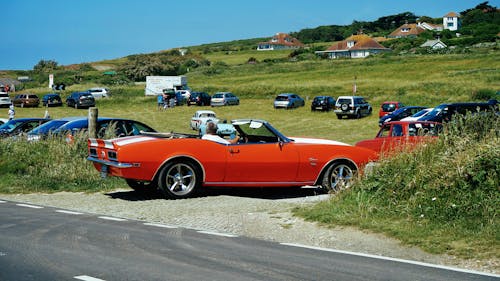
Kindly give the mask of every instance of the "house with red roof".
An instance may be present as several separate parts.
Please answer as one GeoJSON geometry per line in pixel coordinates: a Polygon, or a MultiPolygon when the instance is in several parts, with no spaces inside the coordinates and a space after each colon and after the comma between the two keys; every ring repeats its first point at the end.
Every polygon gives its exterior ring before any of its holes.
{"type": "Polygon", "coordinates": [[[459,29],[461,25],[460,17],[457,13],[453,12],[451,12],[443,16],[443,28],[451,31],[455,31],[459,29]]]}
{"type": "Polygon", "coordinates": [[[303,48],[304,44],[297,39],[285,33],[276,33],[270,40],[266,42],[262,42],[258,43],[257,51],[258,50],[275,50],[290,49],[294,49],[303,48]]]}
{"type": "Polygon", "coordinates": [[[425,31],[425,28],[414,23],[408,24],[410,23],[405,23],[392,32],[386,37],[391,38],[414,38],[418,36],[420,34],[425,31]]]}
{"type": "Polygon", "coordinates": [[[359,34],[357,35],[353,35],[340,42],[337,42],[324,51],[317,51],[316,54],[323,55],[327,55],[330,59],[341,58],[365,58],[371,54],[375,54],[383,52],[388,52],[392,50],[383,46],[372,38],[364,34],[359,34]]]}

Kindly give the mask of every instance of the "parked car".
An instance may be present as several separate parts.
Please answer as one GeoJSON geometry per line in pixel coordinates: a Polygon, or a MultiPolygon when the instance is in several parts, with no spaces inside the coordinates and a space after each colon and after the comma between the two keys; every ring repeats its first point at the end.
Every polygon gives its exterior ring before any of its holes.
{"type": "Polygon", "coordinates": [[[311,106],[311,111],[317,111],[315,110],[324,111],[328,111],[332,110],[335,106],[335,100],[333,97],[329,96],[315,96],[313,100],[311,106]]]}
{"type": "Polygon", "coordinates": [[[434,109],[432,108],[426,108],[408,117],[401,119],[401,121],[417,121],[421,118],[425,116],[431,111],[434,109]]]}
{"type": "Polygon", "coordinates": [[[13,119],[8,121],[0,126],[0,137],[8,137],[18,135],[22,133],[26,133],[39,126],[51,120],[47,118],[19,118],[13,119]]]}
{"type": "Polygon", "coordinates": [[[102,98],[109,97],[109,93],[110,93],[109,89],[105,88],[104,88],[94,87],[96,88],[91,88],[87,90],[95,99],[100,98],[102,98]]]}
{"type": "Polygon", "coordinates": [[[188,100],[191,94],[191,91],[189,90],[177,90],[176,93],[178,93],[186,100],[188,100]]]}
{"type": "Polygon", "coordinates": [[[9,107],[12,103],[11,99],[10,98],[8,93],[4,92],[0,92],[0,107],[9,107]]]}
{"type": "Polygon", "coordinates": [[[95,106],[95,100],[93,96],[90,92],[74,92],[69,96],[67,97],[66,102],[67,106],[70,107],[74,107],[75,109],[82,108],[87,108],[95,106]]]}
{"type": "MultiPolygon", "coordinates": [[[[49,136],[60,136],[67,137],[70,135],[74,135],[81,132],[86,132],[88,129],[88,117],[65,117],[67,118],[55,119],[33,130],[28,133],[28,140],[33,141],[45,138],[49,136]]],[[[148,132],[153,133],[157,131],[142,122],[133,120],[120,118],[99,117],[97,121],[97,131],[99,137],[110,136],[122,137],[135,135],[139,135],[143,132],[148,132]],[[108,129],[112,123],[114,132],[109,132],[108,129]]]]}
{"type": "Polygon", "coordinates": [[[42,104],[44,107],[47,106],[51,107],[62,106],[62,100],[59,94],[55,93],[51,93],[44,95],[42,98],[42,104]]]}
{"type": "Polygon", "coordinates": [[[188,106],[192,105],[196,105],[201,106],[210,105],[211,97],[208,93],[204,92],[192,92],[187,103],[188,106]]]}
{"type": "Polygon", "coordinates": [[[287,109],[300,107],[305,105],[304,99],[302,99],[299,95],[292,93],[282,93],[277,96],[274,101],[274,108],[285,108],[287,109]]]}
{"type": "Polygon", "coordinates": [[[432,138],[436,137],[441,133],[442,129],[441,123],[421,121],[396,121],[383,124],[381,128],[374,139],[364,140],[356,143],[356,146],[367,148],[375,151],[380,154],[383,154],[387,156],[393,153],[401,151],[406,148],[410,148],[415,147],[415,144],[431,140],[432,138]]]}
{"type": "Polygon", "coordinates": [[[400,108],[387,115],[384,116],[379,119],[379,126],[381,126],[385,123],[391,121],[398,121],[406,117],[412,116],[414,114],[426,108],[427,107],[419,106],[405,106],[407,107],[400,108]]]}
{"type": "Polygon", "coordinates": [[[336,101],[335,108],[334,112],[340,120],[345,116],[350,117],[361,118],[361,117],[370,115],[372,112],[372,108],[370,104],[366,102],[364,98],[360,96],[340,96],[336,101]]]}
{"type": "Polygon", "coordinates": [[[234,95],[233,93],[229,92],[216,92],[211,98],[211,103],[210,101],[211,107],[216,106],[239,105],[239,98],[234,95]]]}
{"type": "Polygon", "coordinates": [[[15,96],[15,97],[12,101],[12,105],[19,107],[38,107],[40,103],[40,100],[38,96],[34,94],[19,94],[15,96]]]}
{"type": "Polygon", "coordinates": [[[379,112],[379,118],[380,118],[395,111],[396,110],[405,106],[403,103],[396,101],[387,101],[382,103],[379,112]]]}
{"type": "Polygon", "coordinates": [[[376,151],[329,140],[305,138],[286,137],[266,121],[242,119],[231,121],[243,142],[235,144],[223,144],[208,140],[201,139],[199,135],[192,135],[176,133],[169,133],[164,135],[154,134],[137,137],[130,137],[125,140],[116,139],[112,140],[90,139],[88,143],[88,158],[102,175],[114,176],[124,178],[130,187],[137,189],[159,189],[168,198],[185,198],[193,196],[196,192],[205,187],[215,186],[238,187],[260,187],[319,186],[328,191],[335,191],[349,186],[356,175],[366,164],[377,158],[376,151]]]}
{"type": "Polygon", "coordinates": [[[191,119],[190,123],[190,127],[194,130],[199,130],[201,125],[205,124],[209,122],[213,122],[217,124],[219,121],[216,116],[215,112],[208,110],[199,110],[194,113],[194,114],[191,119]]]}
{"type": "Polygon", "coordinates": [[[418,120],[424,121],[445,122],[449,122],[455,114],[459,114],[464,115],[468,112],[474,114],[480,112],[494,112],[498,114],[498,102],[495,100],[491,100],[487,102],[479,102],[457,103],[451,103],[441,104],[436,107],[425,116],[418,120]]]}

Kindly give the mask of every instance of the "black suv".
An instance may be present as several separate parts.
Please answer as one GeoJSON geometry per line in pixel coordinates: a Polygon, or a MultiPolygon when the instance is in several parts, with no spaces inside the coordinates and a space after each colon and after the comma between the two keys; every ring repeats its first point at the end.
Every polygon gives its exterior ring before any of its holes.
{"type": "Polygon", "coordinates": [[[335,105],[335,109],[334,111],[338,118],[341,119],[345,116],[350,117],[360,118],[363,116],[369,116],[372,112],[372,108],[370,104],[366,102],[364,98],[360,96],[340,96],[337,100],[335,105]]]}
{"type": "Polygon", "coordinates": [[[329,111],[333,109],[335,105],[335,100],[333,97],[329,96],[316,96],[313,100],[311,106],[311,111],[319,110],[322,111],[329,111]]]}
{"type": "Polygon", "coordinates": [[[477,102],[455,103],[450,103],[442,104],[436,107],[426,115],[418,120],[421,121],[448,122],[452,119],[453,115],[457,114],[466,115],[468,111],[472,114],[483,112],[494,112],[498,113],[498,100],[491,100],[487,102],[477,102]]]}
{"type": "Polygon", "coordinates": [[[77,109],[80,108],[87,108],[95,106],[95,100],[93,96],[90,92],[74,92],[66,99],[66,103],[68,107],[73,107],[77,109]]]}

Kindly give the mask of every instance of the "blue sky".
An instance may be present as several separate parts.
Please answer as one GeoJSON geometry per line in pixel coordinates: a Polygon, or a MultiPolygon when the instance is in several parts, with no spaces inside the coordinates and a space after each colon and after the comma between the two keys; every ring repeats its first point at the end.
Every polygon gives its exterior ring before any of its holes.
{"type": "MultiPolygon", "coordinates": [[[[416,1],[374,0],[340,1],[332,0],[288,1],[266,0],[239,1],[217,0],[208,1],[198,0],[169,1],[165,0],[0,0],[2,15],[0,23],[2,38],[0,45],[0,69],[30,69],[41,60],[54,60],[62,65],[118,58],[132,54],[147,53],[173,48],[259,37],[269,37],[278,32],[291,32],[323,25],[346,25],[355,21],[373,21],[381,17],[409,11],[419,16],[440,17],[451,11],[460,12],[486,1],[480,0],[422,0],[416,1]]],[[[498,7],[500,0],[489,1],[490,5],[498,7]]]]}

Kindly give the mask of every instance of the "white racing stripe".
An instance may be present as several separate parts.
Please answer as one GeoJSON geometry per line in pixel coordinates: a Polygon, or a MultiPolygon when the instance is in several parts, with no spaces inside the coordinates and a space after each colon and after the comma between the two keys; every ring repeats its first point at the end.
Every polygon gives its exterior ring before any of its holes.
{"type": "Polygon", "coordinates": [[[74,278],[79,280],[88,281],[106,281],[103,279],[101,279],[85,275],[81,275],[79,276],[75,276],[74,278]]]}
{"type": "Polygon", "coordinates": [[[0,203],[6,203],[6,201],[4,201],[0,200],[0,203]]]}
{"type": "Polygon", "coordinates": [[[305,138],[295,137],[288,137],[293,140],[294,140],[295,143],[299,143],[318,144],[323,144],[336,145],[351,146],[348,144],[336,141],[324,139],[305,138]]]}
{"type": "Polygon", "coordinates": [[[26,207],[36,209],[41,209],[45,207],[32,205],[26,204],[15,204],[18,206],[22,207],[26,207]]]}
{"type": "Polygon", "coordinates": [[[409,260],[388,257],[377,255],[368,254],[331,249],[304,245],[291,243],[279,243],[282,245],[309,249],[330,252],[344,254],[356,256],[365,257],[382,260],[392,261],[397,262],[422,266],[453,271],[473,274],[496,277],[500,277],[500,275],[489,273],[470,270],[451,267],[447,266],[432,264],[421,262],[409,260]]]}

